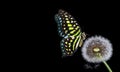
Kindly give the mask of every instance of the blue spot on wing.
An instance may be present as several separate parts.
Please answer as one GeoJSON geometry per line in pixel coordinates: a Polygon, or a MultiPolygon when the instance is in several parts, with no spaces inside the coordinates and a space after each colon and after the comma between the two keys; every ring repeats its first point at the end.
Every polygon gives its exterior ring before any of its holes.
{"type": "Polygon", "coordinates": [[[62,21],[61,17],[57,14],[55,16],[55,21],[57,22],[58,28],[58,32],[61,37],[64,37],[65,36],[62,30],[62,21]]]}
{"type": "MultiPolygon", "coordinates": [[[[66,42],[70,43],[70,42],[66,40],[69,39],[70,41],[71,37],[67,36],[66,36],[61,40],[60,45],[62,53],[62,57],[71,56],[74,54],[66,54],[69,53],[65,50],[68,49],[69,45],[64,43],[66,42]],[[66,48],[66,46],[67,46],[67,47],[66,48]]],[[[72,46],[71,45],[71,47],[72,47],[72,46]]]]}
{"type": "Polygon", "coordinates": [[[65,46],[64,42],[65,38],[64,37],[62,41],[61,39],[60,47],[61,45],[62,57],[66,57],[67,55],[65,50],[65,46]]]}

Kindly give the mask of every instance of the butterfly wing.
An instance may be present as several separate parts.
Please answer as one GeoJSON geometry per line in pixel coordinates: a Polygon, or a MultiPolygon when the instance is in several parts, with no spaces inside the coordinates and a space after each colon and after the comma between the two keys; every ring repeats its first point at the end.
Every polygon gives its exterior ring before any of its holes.
{"type": "Polygon", "coordinates": [[[62,54],[63,52],[62,56],[63,54],[63,57],[68,56],[72,56],[78,48],[78,46],[81,40],[81,33],[82,35],[80,27],[76,21],[70,14],[63,10],[59,10],[58,14],[55,15],[55,19],[58,25],[58,32],[61,37],[64,37],[61,42],[60,45],[61,43],[62,54]]]}
{"type": "Polygon", "coordinates": [[[73,35],[71,36],[76,36],[81,32],[80,27],[79,25],[73,17],[67,12],[63,10],[59,10],[58,14],[55,15],[55,19],[58,25],[58,32],[61,37],[65,37],[67,35],[71,35],[69,36],[73,35]]]}
{"type": "MultiPolygon", "coordinates": [[[[61,45],[62,55],[63,57],[70,56],[72,56],[76,51],[78,49],[79,43],[81,39],[81,37],[77,36],[67,36],[63,38],[60,44],[61,44],[60,47],[61,45]]],[[[80,34],[81,34],[81,33],[80,32],[80,34]]]]}

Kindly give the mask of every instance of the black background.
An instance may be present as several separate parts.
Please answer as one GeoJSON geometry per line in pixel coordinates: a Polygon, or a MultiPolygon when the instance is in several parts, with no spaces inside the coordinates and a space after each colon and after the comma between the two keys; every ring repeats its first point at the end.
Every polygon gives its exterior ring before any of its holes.
{"type": "Polygon", "coordinates": [[[119,63],[120,63],[118,58],[120,57],[119,52],[119,48],[120,44],[119,39],[119,27],[118,29],[119,21],[119,15],[118,6],[117,2],[109,1],[94,1],[88,0],[90,1],[82,0],[70,0],[72,1],[64,0],[59,0],[61,1],[56,1],[52,4],[48,6],[48,12],[47,10],[48,16],[48,23],[46,24],[47,28],[47,30],[49,31],[45,32],[47,36],[45,37],[49,40],[47,40],[48,43],[46,49],[48,53],[45,57],[47,57],[48,67],[51,66],[54,68],[51,68],[53,70],[57,68],[58,69],[54,71],[71,71],[88,72],[108,72],[103,63],[102,62],[98,68],[88,69],[84,68],[84,64],[86,64],[86,61],[82,58],[81,53],[81,49],[79,48],[77,52],[71,57],[61,58],[61,55],[60,42],[62,38],[58,35],[57,28],[57,24],[55,23],[54,16],[58,11],[59,9],[63,9],[70,13],[72,15],[73,15],[80,25],[82,29],[82,31],[86,32],[88,35],[88,37],[96,35],[100,35],[110,40],[113,45],[113,55],[109,61],[107,61],[113,71],[114,72],[118,72],[116,71],[120,68],[117,67],[120,67],[119,63]]]}
{"type": "Polygon", "coordinates": [[[40,70],[48,71],[46,70],[53,71],[65,71],[70,72],[68,71],[87,72],[108,72],[106,68],[102,62],[98,68],[88,69],[84,68],[84,66],[87,62],[82,58],[81,53],[81,49],[79,48],[75,54],[73,56],[64,58],[61,57],[62,55],[60,47],[60,42],[62,38],[58,35],[57,26],[57,24],[54,19],[54,15],[58,12],[59,9],[62,9],[68,12],[77,20],[81,27],[82,31],[83,31],[89,35],[87,37],[95,36],[96,35],[100,35],[110,40],[113,45],[113,55],[109,61],[107,61],[113,71],[114,72],[119,72],[116,70],[119,70],[120,66],[119,57],[120,57],[119,53],[120,41],[119,43],[120,38],[119,31],[119,27],[120,22],[119,21],[120,17],[119,13],[119,3],[115,1],[111,1],[103,0],[104,1],[98,0],[94,0],[96,1],[90,0],[62,0],[50,1],[44,0],[44,2],[40,1],[41,2],[34,2],[30,1],[26,2],[17,2],[13,4],[11,4],[5,8],[6,15],[9,21],[6,22],[12,23],[6,26],[11,29],[6,32],[10,32],[9,33],[6,38],[11,39],[7,42],[11,44],[7,46],[12,47],[7,50],[11,53],[7,54],[8,57],[6,62],[10,63],[7,67],[12,67],[11,70],[17,69],[17,71],[21,70],[28,71],[42,71],[40,70]]]}

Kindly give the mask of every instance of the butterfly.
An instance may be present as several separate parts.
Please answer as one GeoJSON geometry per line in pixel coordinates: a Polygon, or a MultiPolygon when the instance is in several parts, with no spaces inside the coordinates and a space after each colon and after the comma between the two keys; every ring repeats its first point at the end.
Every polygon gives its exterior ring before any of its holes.
{"type": "Polygon", "coordinates": [[[59,36],[63,38],[60,43],[61,48],[62,52],[62,57],[71,56],[77,51],[78,47],[81,47],[83,43],[83,39],[84,41],[86,37],[86,34],[85,33],[81,31],[81,29],[79,25],[73,16],[71,15],[67,12],[61,9],[60,9],[56,15],[55,13],[55,20],[58,26],[58,32],[59,36]]]}

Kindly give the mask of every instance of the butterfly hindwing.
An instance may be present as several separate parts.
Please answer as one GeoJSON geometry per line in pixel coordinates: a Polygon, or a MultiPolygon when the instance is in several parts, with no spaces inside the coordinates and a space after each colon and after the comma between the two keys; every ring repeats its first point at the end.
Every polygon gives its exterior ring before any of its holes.
{"type": "Polygon", "coordinates": [[[60,45],[61,43],[60,47],[61,45],[61,49],[63,54],[62,55],[63,57],[70,56],[71,56],[77,51],[81,37],[79,36],[67,36],[62,39],[60,45]]]}

